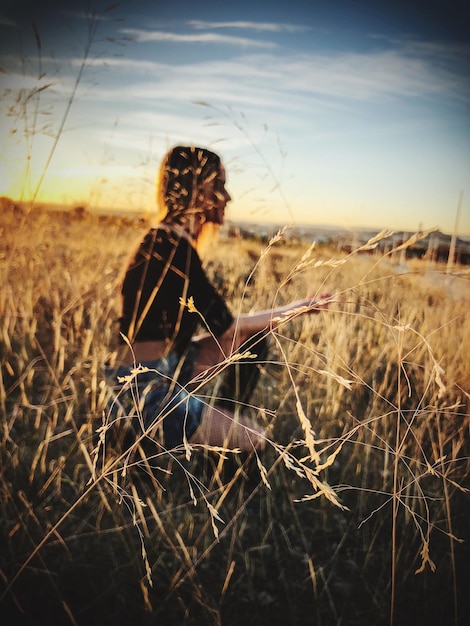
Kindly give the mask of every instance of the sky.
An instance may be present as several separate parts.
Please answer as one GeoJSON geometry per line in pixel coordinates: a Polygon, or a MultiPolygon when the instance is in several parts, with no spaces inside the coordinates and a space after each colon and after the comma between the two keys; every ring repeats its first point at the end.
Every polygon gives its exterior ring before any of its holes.
{"type": "Polygon", "coordinates": [[[155,177],[164,153],[174,145],[201,145],[219,153],[227,171],[227,186],[233,199],[225,213],[229,220],[415,230],[434,228],[470,236],[470,39],[463,0],[412,2],[369,0],[209,1],[125,0],[116,6],[97,2],[43,0],[35,6],[21,0],[3,0],[0,11],[0,194],[38,204],[57,203],[88,208],[148,212],[155,211],[155,177]]]}

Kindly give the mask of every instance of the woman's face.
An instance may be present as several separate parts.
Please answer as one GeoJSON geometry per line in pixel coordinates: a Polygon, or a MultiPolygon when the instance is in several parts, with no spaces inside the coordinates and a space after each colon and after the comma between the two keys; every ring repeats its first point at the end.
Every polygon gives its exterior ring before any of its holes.
{"type": "Polygon", "coordinates": [[[222,225],[224,222],[225,208],[231,197],[225,187],[226,181],[226,176],[224,167],[221,165],[218,175],[210,181],[206,183],[203,188],[203,208],[207,221],[222,225]]]}

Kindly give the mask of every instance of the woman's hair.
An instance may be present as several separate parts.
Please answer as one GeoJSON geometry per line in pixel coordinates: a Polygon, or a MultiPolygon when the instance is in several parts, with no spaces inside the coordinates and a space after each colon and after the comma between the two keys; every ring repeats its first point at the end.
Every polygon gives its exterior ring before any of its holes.
{"type": "Polygon", "coordinates": [[[200,212],[200,206],[198,202],[198,197],[203,191],[204,184],[216,178],[220,174],[221,164],[219,156],[205,148],[177,146],[168,152],[164,159],[160,168],[157,184],[158,219],[180,223],[192,212],[200,212]]]}

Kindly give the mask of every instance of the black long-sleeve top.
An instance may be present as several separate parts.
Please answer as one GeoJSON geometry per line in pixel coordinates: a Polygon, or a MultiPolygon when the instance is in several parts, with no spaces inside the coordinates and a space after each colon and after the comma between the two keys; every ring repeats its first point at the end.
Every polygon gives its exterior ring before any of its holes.
{"type": "Polygon", "coordinates": [[[188,345],[199,324],[203,323],[215,336],[219,336],[229,328],[233,321],[233,317],[224,301],[207,278],[196,250],[187,238],[168,228],[160,227],[149,230],[138,249],[126,272],[122,287],[123,307],[120,322],[120,330],[131,342],[138,341],[167,340],[171,349],[182,355],[188,345]],[[187,304],[191,297],[197,312],[189,312],[187,304]]]}

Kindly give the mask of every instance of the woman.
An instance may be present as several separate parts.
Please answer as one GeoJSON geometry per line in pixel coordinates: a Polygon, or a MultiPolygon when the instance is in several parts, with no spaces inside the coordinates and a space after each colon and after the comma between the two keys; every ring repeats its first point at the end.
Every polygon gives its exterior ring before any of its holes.
{"type": "Polygon", "coordinates": [[[266,358],[266,329],[276,327],[276,318],[288,316],[301,307],[309,307],[307,311],[320,310],[323,304],[314,307],[311,299],[298,300],[286,306],[234,318],[224,301],[208,280],[201,263],[200,252],[224,221],[225,207],[231,199],[225,187],[225,170],[218,156],[204,148],[177,146],[168,153],[161,166],[158,183],[158,225],[147,233],[128,265],[122,285],[123,313],[120,322],[120,343],[115,368],[107,370],[107,376],[113,378],[115,393],[114,411],[129,423],[131,417],[139,421],[139,427],[153,437],[159,431],[166,449],[178,447],[186,440],[193,444],[205,444],[245,450],[264,447],[264,431],[243,413],[243,404],[247,402],[259,375],[259,366],[266,358]],[[223,376],[215,400],[206,401],[200,393],[205,382],[216,374],[223,376]],[[230,358],[236,351],[246,356],[243,360],[230,358]],[[207,332],[194,336],[201,325],[207,332]]]}

